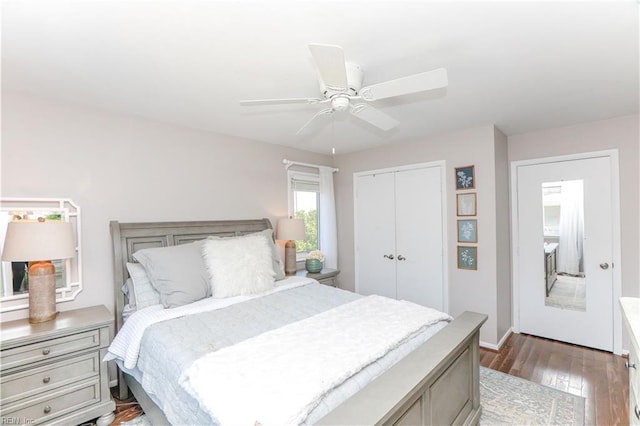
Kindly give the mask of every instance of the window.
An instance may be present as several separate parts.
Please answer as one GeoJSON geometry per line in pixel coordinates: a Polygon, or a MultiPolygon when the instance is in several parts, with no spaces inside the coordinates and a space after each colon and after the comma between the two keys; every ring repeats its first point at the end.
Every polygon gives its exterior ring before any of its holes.
{"type": "Polygon", "coordinates": [[[296,241],[297,261],[304,260],[308,252],[320,249],[319,242],[319,223],[320,197],[320,180],[319,175],[289,170],[288,174],[289,188],[289,205],[290,215],[296,218],[303,219],[305,224],[305,232],[306,236],[305,240],[296,241]]]}

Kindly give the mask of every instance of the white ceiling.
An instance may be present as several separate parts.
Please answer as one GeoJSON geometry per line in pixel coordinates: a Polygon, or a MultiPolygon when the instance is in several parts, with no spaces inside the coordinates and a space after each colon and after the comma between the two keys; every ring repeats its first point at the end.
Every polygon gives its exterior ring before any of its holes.
{"type": "Polygon", "coordinates": [[[135,115],[219,133],[326,153],[335,147],[338,154],[463,128],[494,123],[507,134],[638,113],[639,4],[636,0],[511,2],[357,1],[308,1],[78,0],[3,0],[2,9],[2,90],[24,92],[45,98],[135,115]],[[299,138],[294,134],[321,106],[304,105],[240,107],[239,99],[320,96],[308,46],[310,42],[342,45],[347,60],[358,63],[365,72],[364,85],[443,67],[449,72],[448,89],[377,101],[374,106],[400,121],[400,126],[386,134],[349,115],[333,114],[331,122],[311,137],[299,138]]]}

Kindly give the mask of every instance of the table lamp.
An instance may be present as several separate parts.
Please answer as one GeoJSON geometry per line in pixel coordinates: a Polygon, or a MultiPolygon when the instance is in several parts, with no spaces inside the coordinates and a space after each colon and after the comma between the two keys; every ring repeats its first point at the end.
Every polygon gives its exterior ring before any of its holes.
{"type": "Polygon", "coordinates": [[[286,240],[285,247],[285,275],[295,275],[296,271],[296,247],[295,240],[303,240],[305,237],[305,231],[304,222],[302,219],[287,218],[278,220],[277,239],[282,240],[286,240]]]}
{"type": "Polygon", "coordinates": [[[46,221],[38,219],[40,221],[15,221],[8,223],[2,255],[2,261],[29,261],[28,275],[29,279],[29,323],[38,323],[52,320],[57,316],[56,307],[56,287],[55,268],[49,259],[65,259],[74,257],[76,253],[76,247],[72,225],[64,221],[46,221]]]}

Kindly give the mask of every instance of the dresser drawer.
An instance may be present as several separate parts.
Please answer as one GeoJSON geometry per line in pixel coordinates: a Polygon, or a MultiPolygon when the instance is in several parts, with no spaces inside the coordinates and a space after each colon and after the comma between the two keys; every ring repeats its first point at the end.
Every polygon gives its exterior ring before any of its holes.
{"type": "Polygon", "coordinates": [[[3,371],[14,367],[52,358],[61,355],[72,353],[86,349],[98,347],[100,343],[99,329],[52,339],[0,351],[0,369],[3,371]]]}
{"type": "Polygon", "coordinates": [[[335,287],[337,287],[336,278],[334,277],[330,277],[328,278],[321,279],[320,278],[319,283],[330,286],[335,287]]]}
{"type": "Polygon", "coordinates": [[[0,378],[0,396],[2,405],[8,404],[22,398],[26,398],[45,391],[93,377],[98,376],[100,365],[99,351],[95,351],[44,365],[4,375],[0,378]]]}
{"type": "Polygon", "coordinates": [[[100,388],[98,376],[95,379],[89,380],[65,387],[60,388],[32,398],[23,399],[13,404],[2,405],[0,412],[1,418],[11,418],[27,424],[38,424],[55,422],[55,418],[64,415],[100,402],[100,388]]]}
{"type": "Polygon", "coordinates": [[[640,397],[636,394],[635,394],[633,389],[631,389],[629,397],[630,401],[629,402],[629,420],[630,420],[629,424],[633,426],[640,425],[640,397]]]}

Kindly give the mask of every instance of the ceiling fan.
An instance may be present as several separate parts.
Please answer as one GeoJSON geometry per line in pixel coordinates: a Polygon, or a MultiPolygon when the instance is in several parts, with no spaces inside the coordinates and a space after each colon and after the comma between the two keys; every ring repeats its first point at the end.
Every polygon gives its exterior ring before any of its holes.
{"type": "Polygon", "coordinates": [[[397,120],[368,104],[373,101],[446,87],[448,82],[446,69],[441,68],[375,84],[362,88],[363,72],[358,65],[345,61],[343,49],[339,46],[322,44],[310,44],[309,48],[318,71],[318,78],[322,97],[314,98],[294,98],[251,100],[243,100],[239,103],[244,106],[295,104],[322,104],[328,106],[315,114],[297,133],[298,135],[309,131],[312,124],[337,111],[346,111],[380,129],[386,131],[395,127],[399,124],[397,120]]]}

